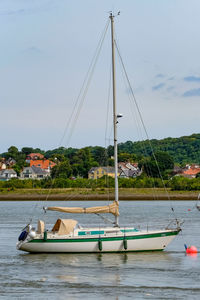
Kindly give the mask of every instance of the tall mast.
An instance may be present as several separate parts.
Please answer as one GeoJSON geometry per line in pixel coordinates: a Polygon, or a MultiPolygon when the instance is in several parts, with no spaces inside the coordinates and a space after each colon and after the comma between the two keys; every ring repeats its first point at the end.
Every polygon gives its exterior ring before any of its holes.
{"type": "MultiPolygon", "coordinates": [[[[117,143],[117,123],[116,104],[116,93],[115,74],[115,50],[114,31],[114,16],[111,12],[110,14],[111,26],[111,33],[112,53],[112,72],[113,92],[113,117],[114,137],[114,159],[115,179],[115,200],[117,203],[118,204],[119,203],[118,184],[118,162],[117,143]]],[[[118,226],[119,226],[118,220],[118,216],[115,216],[115,225],[118,226]]]]}

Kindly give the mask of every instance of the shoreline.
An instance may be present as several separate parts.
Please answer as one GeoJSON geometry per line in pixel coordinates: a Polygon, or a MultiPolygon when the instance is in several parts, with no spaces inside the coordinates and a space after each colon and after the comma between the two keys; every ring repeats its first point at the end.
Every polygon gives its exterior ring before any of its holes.
{"type": "MultiPolygon", "coordinates": [[[[114,200],[114,194],[96,194],[98,195],[90,194],[81,194],[77,195],[71,194],[49,194],[51,195],[45,194],[3,194],[5,195],[0,195],[0,201],[46,201],[44,200],[53,201],[82,201],[80,200],[89,201],[101,201],[114,200]]],[[[178,193],[174,194],[174,193],[168,196],[167,194],[157,194],[156,197],[152,195],[143,193],[140,194],[122,194],[119,196],[119,200],[122,201],[162,201],[160,200],[169,201],[173,200],[178,201],[182,201],[197,200],[198,193],[178,193]]]]}

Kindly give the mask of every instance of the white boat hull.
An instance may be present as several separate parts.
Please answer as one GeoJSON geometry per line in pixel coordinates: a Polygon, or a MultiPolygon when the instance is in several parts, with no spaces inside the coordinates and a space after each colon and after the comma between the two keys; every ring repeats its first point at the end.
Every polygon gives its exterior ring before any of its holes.
{"type": "Polygon", "coordinates": [[[95,253],[118,252],[122,252],[153,251],[164,250],[173,239],[179,233],[180,229],[174,230],[139,232],[125,236],[121,235],[121,236],[112,235],[114,236],[84,237],[61,237],[42,239],[38,239],[26,240],[23,242],[18,243],[17,249],[32,253],[95,253]]]}

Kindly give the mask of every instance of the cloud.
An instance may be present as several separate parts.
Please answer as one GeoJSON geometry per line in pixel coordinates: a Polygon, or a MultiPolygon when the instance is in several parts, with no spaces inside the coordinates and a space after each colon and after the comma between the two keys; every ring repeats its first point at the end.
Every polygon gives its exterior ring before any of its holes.
{"type": "Polygon", "coordinates": [[[188,77],[184,77],[184,81],[191,82],[200,82],[200,77],[194,76],[186,76],[188,77]]]}
{"type": "Polygon", "coordinates": [[[166,75],[160,73],[156,75],[155,78],[164,78],[165,76],[166,75]]]}
{"type": "Polygon", "coordinates": [[[185,92],[182,96],[185,97],[193,97],[200,96],[200,88],[196,89],[192,89],[185,92]]]}
{"type": "Polygon", "coordinates": [[[159,84],[154,86],[153,85],[152,90],[156,91],[154,90],[158,90],[164,87],[165,85],[165,83],[161,83],[159,84]]]}
{"type": "Polygon", "coordinates": [[[46,53],[42,50],[39,48],[35,46],[31,46],[20,51],[19,51],[17,58],[17,64],[21,64],[21,67],[29,66],[32,65],[32,66],[37,63],[43,63],[46,59],[46,53]]]}
{"type": "Polygon", "coordinates": [[[9,15],[7,16],[11,15],[22,14],[26,12],[26,10],[24,9],[18,9],[14,10],[12,9],[8,9],[6,10],[1,10],[0,13],[1,16],[4,16],[9,15]]]}
{"type": "Polygon", "coordinates": [[[47,0],[42,3],[41,3],[37,1],[36,3],[32,2],[28,2],[26,1],[21,5],[25,7],[17,8],[19,7],[13,8],[15,7],[7,8],[0,8],[0,16],[6,16],[19,15],[32,14],[48,10],[53,3],[54,6],[54,1],[52,0],[47,0]]]}
{"type": "Polygon", "coordinates": [[[175,89],[175,86],[169,86],[167,89],[168,93],[169,92],[175,89]]]}
{"type": "Polygon", "coordinates": [[[26,49],[21,52],[23,53],[27,53],[25,52],[29,53],[36,54],[41,54],[42,52],[43,51],[38,48],[34,46],[30,46],[32,47],[26,48],[26,49]]]}

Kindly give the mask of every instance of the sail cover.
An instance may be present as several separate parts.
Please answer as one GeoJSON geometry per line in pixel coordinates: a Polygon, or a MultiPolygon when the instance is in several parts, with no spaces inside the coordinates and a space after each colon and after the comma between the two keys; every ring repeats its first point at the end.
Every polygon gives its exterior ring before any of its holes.
{"type": "Polygon", "coordinates": [[[90,207],[86,208],[78,207],[48,207],[47,210],[57,211],[61,212],[70,213],[84,213],[88,214],[89,213],[111,213],[116,216],[119,216],[119,209],[118,204],[115,200],[112,204],[105,206],[90,207]]]}
{"type": "Polygon", "coordinates": [[[59,235],[69,234],[72,233],[75,227],[78,222],[76,220],[70,219],[58,219],[55,224],[53,228],[52,227],[52,231],[57,233],[59,235]]]}

